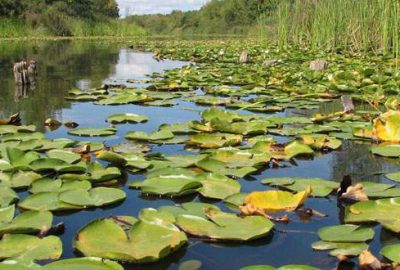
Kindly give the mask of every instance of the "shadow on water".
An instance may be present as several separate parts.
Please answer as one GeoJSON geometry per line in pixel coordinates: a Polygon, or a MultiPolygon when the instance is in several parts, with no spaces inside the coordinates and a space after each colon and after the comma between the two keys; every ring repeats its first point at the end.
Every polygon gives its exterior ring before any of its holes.
{"type": "MultiPolygon", "coordinates": [[[[4,42],[0,44],[0,118],[4,118],[17,111],[21,112],[24,124],[35,124],[38,129],[44,131],[43,122],[50,117],[60,120],[74,120],[84,127],[100,127],[109,126],[104,120],[111,114],[128,112],[147,115],[150,120],[146,123],[134,125],[127,124],[119,125],[116,136],[104,139],[107,145],[123,142],[125,133],[132,130],[149,132],[155,130],[163,123],[178,123],[200,119],[198,111],[206,109],[188,102],[178,101],[178,105],[168,108],[133,105],[111,106],[97,106],[90,103],[73,103],[63,99],[72,87],[84,89],[97,87],[106,82],[124,82],[128,79],[144,80],[147,74],[185,65],[188,62],[168,61],[156,62],[150,53],[134,52],[125,44],[106,41],[55,41],[53,42],[4,42]],[[22,59],[34,59],[38,62],[39,74],[38,82],[34,90],[15,87],[11,71],[13,63],[22,59]]],[[[327,198],[315,198],[308,200],[306,206],[329,215],[324,219],[293,217],[294,221],[288,224],[278,224],[276,231],[268,237],[245,244],[222,244],[208,243],[192,238],[188,247],[155,264],[138,265],[125,265],[125,269],[178,269],[181,262],[188,260],[201,260],[203,269],[238,269],[247,265],[266,264],[277,266],[288,264],[311,264],[322,269],[331,269],[337,266],[337,259],[329,256],[326,252],[314,252],[311,248],[311,244],[319,239],[315,232],[321,227],[343,223],[344,208],[338,207],[334,195],[327,198]]],[[[312,158],[301,158],[285,163],[285,168],[265,167],[254,175],[245,179],[239,179],[243,192],[268,189],[259,180],[268,177],[319,177],[339,182],[343,175],[349,174],[359,181],[387,182],[383,175],[375,173],[382,171],[398,171],[399,167],[397,160],[377,158],[370,154],[368,145],[345,140],[343,146],[337,151],[319,154],[312,158]]],[[[65,231],[62,236],[63,244],[63,259],[77,256],[72,247],[72,242],[78,230],[94,219],[116,215],[128,215],[137,216],[140,210],[147,207],[156,208],[162,206],[191,201],[212,202],[226,210],[223,203],[205,199],[196,194],[175,200],[143,195],[140,191],[127,188],[132,181],[144,179],[143,174],[127,174],[121,183],[127,195],[125,202],[104,208],[93,209],[76,212],[56,213],[54,223],[65,222],[65,231]]],[[[383,243],[399,243],[399,237],[376,227],[380,237],[371,243],[371,248],[377,255],[383,243]]],[[[160,152],[168,154],[187,154],[183,145],[153,145],[153,152],[160,152]]],[[[46,135],[51,138],[65,137],[78,140],[82,138],[67,135],[67,128],[62,127],[54,131],[47,131],[46,135]]],[[[310,117],[316,110],[288,110],[278,115],[310,117]]],[[[340,105],[334,102],[323,104],[319,110],[325,113],[333,112],[340,109],[340,105]]],[[[339,269],[354,269],[354,264],[348,263],[339,269]]],[[[19,192],[21,198],[26,197],[27,191],[19,192]]]]}

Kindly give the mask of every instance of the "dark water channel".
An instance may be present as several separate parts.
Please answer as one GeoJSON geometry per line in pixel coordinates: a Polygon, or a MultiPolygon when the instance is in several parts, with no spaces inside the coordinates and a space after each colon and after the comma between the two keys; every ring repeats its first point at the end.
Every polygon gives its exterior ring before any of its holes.
{"type": "MultiPolygon", "coordinates": [[[[155,131],[162,123],[178,123],[201,118],[197,111],[206,109],[187,102],[178,100],[178,105],[168,108],[133,105],[113,106],[97,106],[90,103],[74,103],[64,99],[68,91],[75,86],[84,89],[99,86],[106,81],[124,81],[128,79],[145,79],[147,74],[185,65],[185,62],[169,61],[157,62],[152,58],[152,54],[134,51],[128,48],[128,44],[93,41],[56,41],[52,42],[1,42],[0,47],[0,119],[16,112],[21,112],[24,124],[34,124],[50,138],[68,137],[77,140],[88,140],[67,135],[67,130],[63,127],[53,131],[46,131],[43,126],[43,122],[50,117],[60,120],[72,120],[78,122],[81,127],[105,127],[109,125],[104,121],[109,115],[117,113],[135,113],[149,116],[148,123],[133,125],[118,125],[118,133],[114,137],[103,139],[109,145],[124,141],[123,135],[129,131],[155,131]],[[12,63],[23,58],[36,59],[39,66],[39,80],[35,89],[23,89],[15,87],[12,76],[12,63]]],[[[328,198],[308,199],[306,206],[328,214],[326,218],[303,219],[299,216],[294,218],[290,224],[277,224],[277,230],[267,238],[243,244],[227,244],[205,243],[192,238],[188,247],[158,263],[140,266],[127,265],[125,269],[178,269],[181,262],[194,259],[202,262],[202,269],[238,269],[245,266],[263,264],[278,266],[289,264],[307,264],[324,269],[331,269],[337,266],[337,259],[329,256],[327,252],[314,252],[311,248],[311,244],[319,239],[315,232],[322,226],[341,224],[343,209],[337,206],[336,198],[332,196],[328,198]]],[[[319,177],[338,182],[344,174],[351,174],[354,179],[381,182],[389,181],[382,176],[374,173],[381,171],[397,171],[400,167],[398,161],[375,157],[369,153],[367,144],[345,141],[340,150],[325,154],[319,154],[312,159],[298,160],[289,167],[276,169],[266,169],[261,173],[246,179],[239,179],[243,192],[267,189],[258,181],[266,177],[282,177],[286,176],[307,177],[319,177]]],[[[123,203],[104,209],[89,210],[57,216],[55,222],[65,222],[66,230],[62,236],[63,244],[63,259],[77,256],[72,247],[72,241],[77,231],[91,220],[112,215],[137,215],[141,208],[169,205],[179,202],[204,200],[195,196],[187,197],[179,201],[141,196],[139,191],[128,189],[127,185],[134,180],[143,179],[142,175],[126,175],[127,184],[123,187],[128,197],[123,203]]],[[[399,242],[399,238],[376,225],[376,238],[371,244],[371,250],[377,255],[383,244],[399,242]]],[[[173,154],[187,154],[182,145],[174,146],[154,146],[152,151],[173,154]]],[[[286,115],[311,115],[310,111],[292,111],[280,113],[286,115]]],[[[337,110],[334,104],[325,104],[319,109],[324,112],[337,110]]],[[[222,209],[226,209],[222,203],[217,203],[222,209]]],[[[354,269],[351,264],[345,269],[354,269]]],[[[26,193],[21,193],[19,197],[25,197],[26,193]]]]}

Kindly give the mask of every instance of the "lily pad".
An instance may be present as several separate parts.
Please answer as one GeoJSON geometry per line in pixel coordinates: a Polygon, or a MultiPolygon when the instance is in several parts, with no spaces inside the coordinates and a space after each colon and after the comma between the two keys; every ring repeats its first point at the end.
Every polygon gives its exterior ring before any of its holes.
{"type": "Polygon", "coordinates": [[[127,114],[116,114],[112,115],[107,118],[107,122],[109,122],[113,124],[128,123],[141,123],[146,122],[148,121],[148,117],[143,115],[139,115],[130,113],[125,113],[127,114]]]}
{"type": "Polygon", "coordinates": [[[56,149],[52,149],[54,150],[51,150],[46,153],[49,158],[59,159],[71,164],[75,163],[81,160],[81,156],[79,154],[64,150],[56,149]]]}
{"type": "Polygon", "coordinates": [[[282,187],[289,190],[297,192],[304,190],[308,187],[311,187],[312,193],[310,193],[314,196],[321,197],[326,197],[339,187],[339,183],[319,178],[268,178],[261,181],[265,184],[282,187]]]}
{"type": "Polygon", "coordinates": [[[388,199],[383,199],[372,201],[367,201],[359,202],[350,206],[346,208],[345,222],[377,222],[387,229],[400,234],[400,198],[390,198],[388,199]]]}
{"type": "Polygon", "coordinates": [[[140,263],[144,263],[157,261],[169,255],[180,248],[188,242],[186,235],[171,223],[158,219],[152,221],[148,220],[139,220],[132,218],[120,217],[119,220],[128,220],[120,225],[116,219],[102,219],[94,221],[90,223],[80,230],[74,243],[74,247],[87,256],[93,256],[108,259],[140,263]]]}
{"type": "Polygon", "coordinates": [[[215,240],[234,241],[247,241],[263,237],[269,234],[274,226],[272,222],[265,218],[260,216],[255,216],[239,217],[235,214],[227,213],[214,209],[206,209],[205,212],[206,218],[190,215],[181,215],[177,217],[176,224],[186,232],[192,235],[203,238],[207,238],[215,240]]]}
{"type": "Polygon", "coordinates": [[[121,173],[119,169],[115,167],[111,167],[105,168],[99,163],[98,162],[94,162],[89,164],[87,169],[89,176],[89,180],[96,183],[101,182],[110,181],[108,180],[113,180],[121,176],[121,173]]]}
{"type": "Polygon", "coordinates": [[[325,227],[321,228],[318,232],[319,237],[324,241],[329,242],[343,243],[354,242],[364,242],[373,239],[374,235],[374,230],[370,228],[362,227],[354,225],[346,224],[347,225],[342,225],[325,227]]]}
{"type": "Polygon", "coordinates": [[[28,187],[35,181],[42,178],[42,175],[29,171],[15,171],[17,172],[7,173],[0,173],[0,180],[2,185],[8,186],[12,188],[21,188],[28,187]]]}
{"type": "Polygon", "coordinates": [[[73,129],[68,131],[68,134],[77,136],[90,137],[94,137],[98,136],[99,137],[103,137],[115,135],[117,130],[114,128],[79,128],[77,129],[73,129]]]}
{"type": "Polygon", "coordinates": [[[97,207],[109,205],[124,200],[126,196],[125,192],[119,189],[115,188],[98,187],[89,190],[81,189],[71,190],[60,193],[59,200],[65,203],[78,206],[79,207],[88,207],[95,206],[97,207]]]}
{"type": "Polygon", "coordinates": [[[382,145],[378,146],[375,146],[370,148],[370,150],[373,154],[385,157],[391,157],[396,158],[400,157],[400,145],[382,145]]]}
{"type": "Polygon", "coordinates": [[[35,236],[20,234],[5,234],[0,242],[0,259],[15,259],[27,261],[42,260],[54,260],[60,258],[62,251],[62,244],[61,240],[57,237],[53,236],[48,236],[44,238],[40,238],[35,236]]]}
{"type": "Polygon", "coordinates": [[[309,186],[306,190],[293,194],[289,192],[274,190],[269,191],[265,191],[253,192],[247,195],[245,199],[245,204],[250,205],[257,209],[261,209],[267,212],[288,211],[293,211],[302,205],[308,198],[312,191],[309,186]]]}
{"type": "Polygon", "coordinates": [[[395,263],[400,263],[400,246],[398,243],[397,245],[393,245],[387,246],[382,249],[380,253],[386,258],[390,260],[395,263]]]}
{"type": "Polygon", "coordinates": [[[196,192],[198,188],[202,187],[202,185],[197,177],[189,175],[185,175],[179,174],[175,175],[171,174],[172,175],[163,175],[153,178],[149,178],[144,181],[138,182],[134,182],[129,186],[131,187],[140,189],[144,193],[154,194],[166,196],[171,196],[175,197],[182,196],[196,192]]]}
{"type": "Polygon", "coordinates": [[[230,146],[234,146],[239,145],[242,141],[243,138],[242,135],[225,134],[221,133],[217,133],[213,134],[200,134],[194,135],[190,137],[189,138],[187,142],[188,145],[194,146],[202,148],[218,148],[230,146]]]}
{"type": "Polygon", "coordinates": [[[8,206],[10,207],[0,209],[0,234],[18,234],[25,233],[23,234],[38,233],[50,229],[52,224],[53,217],[51,213],[47,211],[27,211],[22,213],[14,218],[15,206],[8,206]]]}

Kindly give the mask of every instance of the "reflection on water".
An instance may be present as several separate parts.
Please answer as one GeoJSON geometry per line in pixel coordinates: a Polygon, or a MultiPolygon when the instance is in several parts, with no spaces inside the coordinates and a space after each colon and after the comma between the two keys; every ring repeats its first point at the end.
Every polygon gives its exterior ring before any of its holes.
{"type": "MultiPolygon", "coordinates": [[[[84,90],[99,86],[105,82],[125,83],[127,79],[146,80],[146,74],[184,65],[186,62],[168,61],[158,62],[152,58],[152,54],[132,51],[124,44],[105,42],[85,42],[58,41],[56,42],[36,42],[28,43],[16,42],[0,44],[0,119],[19,111],[25,124],[34,124],[43,131],[43,122],[51,116],[59,120],[73,120],[85,127],[107,126],[105,119],[110,115],[116,113],[134,113],[147,115],[150,119],[147,123],[135,125],[118,125],[117,135],[106,139],[106,145],[122,142],[124,133],[134,130],[151,132],[164,123],[176,123],[200,119],[197,111],[206,109],[178,99],[178,105],[171,108],[154,107],[134,105],[112,106],[97,106],[90,103],[70,103],[63,98],[73,86],[84,90]],[[11,71],[14,62],[22,59],[35,59],[38,63],[38,84],[32,88],[15,87],[11,71]]],[[[202,261],[203,265],[202,269],[234,269],[255,264],[267,264],[278,266],[285,264],[310,264],[323,269],[331,269],[337,265],[337,259],[328,256],[326,252],[313,252],[310,245],[319,238],[314,234],[320,227],[341,223],[344,208],[338,208],[334,196],[328,199],[318,198],[308,200],[306,206],[328,214],[327,218],[312,218],[308,220],[295,216],[290,224],[277,224],[277,230],[269,237],[245,244],[213,244],[191,239],[190,247],[156,264],[140,266],[126,264],[125,269],[177,269],[180,262],[193,259],[202,261]]],[[[258,181],[266,177],[320,177],[338,182],[346,173],[352,175],[356,180],[387,181],[383,176],[375,173],[381,171],[394,171],[399,170],[398,160],[377,158],[370,154],[366,144],[345,141],[341,149],[337,151],[317,155],[310,159],[297,159],[287,167],[282,169],[267,168],[251,178],[239,179],[243,192],[267,189],[258,181]]],[[[66,230],[63,236],[63,259],[76,256],[70,244],[79,229],[93,219],[115,215],[137,215],[141,208],[175,204],[172,200],[141,196],[140,192],[128,189],[125,184],[127,199],[121,204],[102,209],[89,210],[57,216],[55,222],[65,222],[66,230]]],[[[370,246],[376,255],[383,243],[399,243],[399,238],[377,227],[377,236],[370,246]]],[[[153,146],[153,152],[157,151],[169,154],[187,154],[182,145],[153,146]]],[[[318,110],[288,110],[280,115],[309,117],[318,110]]],[[[65,126],[45,134],[51,138],[66,137],[78,140],[82,138],[68,136],[65,126]]],[[[319,110],[324,113],[334,112],[341,109],[339,102],[324,103],[319,110]]],[[[127,175],[127,184],[134,180],[143,179],[144,175],[127,175]]],[[[178,201],[205,200],[194,195],[178,201]]],[[[27,192],[19,194],[22,199],[27,192]]],[[[223,203],[217,203],[221,207],[225,209],[223,203]]]]}

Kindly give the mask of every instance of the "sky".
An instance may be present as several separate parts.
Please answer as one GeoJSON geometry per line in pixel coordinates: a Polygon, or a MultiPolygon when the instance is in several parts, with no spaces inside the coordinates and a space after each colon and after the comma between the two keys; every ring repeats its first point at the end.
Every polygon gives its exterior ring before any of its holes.
{"type": "Polygon", "coordinates": [[[149,14],[160,13],[165,14],[169,13],[174,10],[181,10],[185,11],[190,10],[194,10],[198,9],[209,0],[117,0],[120,8],[120,13],[124,18],[128,13],[129,15],[136,14],[149,14]]]}

